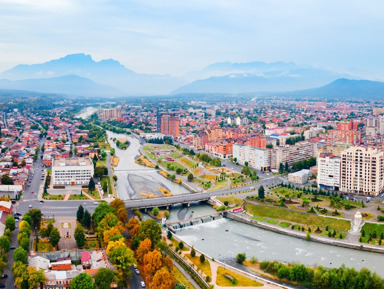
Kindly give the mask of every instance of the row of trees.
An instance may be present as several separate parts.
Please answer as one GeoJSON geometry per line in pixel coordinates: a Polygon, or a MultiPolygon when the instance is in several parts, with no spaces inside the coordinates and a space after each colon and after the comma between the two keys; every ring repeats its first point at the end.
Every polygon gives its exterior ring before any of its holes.
{"type": "MultiPolygon", "coordinates": [[[[49,237],[50,241],[55,245],[59,242],[60,236],[58,230],[51,224],[48,229],[41,226],[42,214],[39,209],[32,209],[24,215],[23,219],[19,224],[19,232],[17,239],[19,246],[14,252],[13,256],[14,262],[12,267],[12,271],[16,286],[21,289],[36,288],[40,287],[46,280],[43,269],[37,270],[35,266],[28,266],[27,256],[30,249],[30,237],[32,233],[32,227],[37,235],[39,230],[45,237],[49,237]]],[[[38,245],[38,239],[36,239],[36,248],[38,245]]]]}
{"type": "Polygon", "coordinates": [[[338,268],[327,269],[321,266],[314,269],[298,264],[283,264],[276,261],[262,261],[260,264],[260,269],[281,279],[299,283],[309,288],[322,289],[320,288],[343,289],[363,288],[376,289],[384,289],[384,284],[383,279],[378,275],[363,267],[359,272],[352,268],[348,268],[343,265],[338,268]]]}
{"type": "Polygon", "coordinates": [[[10,249],[11,237],[12,232],[15,228],[15,221],[13,217],[11,216],[7,216],[5,223],[5,230],[4,235],[0,237],[0,275],[4,270],[7,264],[7,253],[8,253],[10,249]]]}

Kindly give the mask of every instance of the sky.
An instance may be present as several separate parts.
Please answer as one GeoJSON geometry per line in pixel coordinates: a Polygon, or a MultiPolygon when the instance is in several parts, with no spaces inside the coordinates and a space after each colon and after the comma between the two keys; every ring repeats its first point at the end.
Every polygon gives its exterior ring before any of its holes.
{"type": "Polygon", "coordinates": [[[263,61],[267,62],[282,61],[330,69],[335,71],[350,73],[374,80],[384,80],[384,1],[326,0],[138,0],[105,1],[99,0],[0,0],[0,72],[21,63],[26,64],[41,63],[73,53],[90,53],[95,60],[113,58],[128,68],[140,73],[170,74],[176,76],[181,76],[190,71],[199,70],[212,63],[225,61],[238,62],[263,61]]]}

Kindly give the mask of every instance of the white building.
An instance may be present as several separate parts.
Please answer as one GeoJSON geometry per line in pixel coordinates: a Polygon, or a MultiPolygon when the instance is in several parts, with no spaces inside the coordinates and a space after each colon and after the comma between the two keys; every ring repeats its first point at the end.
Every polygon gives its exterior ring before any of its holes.
{"type": "Polygon", "coordinates": [[[307,141],[297,142],[295,145],[289,145],[281,146],[277,147],[272,150],[271,159],[271,167],[272,171],[278,171],[281,162],[285,165],[286,162],[290,166],[297,162],[314,157],[314,152],[315,144],[307,141]]]}
{"type": "Polygon", "coordinates": [[[227,122],[229,125],[232,125],[233,121],[230,117],[228,117],[227,122]]]}
{"type": "Polygon", "coordinates": [[[382,192],[384,188],[384,151],[371,147],[354,146],[342,152],[341,157],[341,175],[340,190],[349,193],[356,193],[375,196],[382,192]]]}
{"type": "Polygon", "coordinates": [[[335,156],[330,153],[320,153],[318,159],[318,171],[317,178],[318,188],[321,188],[334,190],[338,190],[340,186],[340,166],[341,162],[340,157],[335,156]]]}
{"type": "Polygon", "coordinates": [[[53,185],[87,185],[94,174],[94,169],[93,164],[90,158],[76,158],[74,159],[57,159],[53,161],[52,168],[52,179],[53,185]]]}
{"type": "Polygon", "coordinates": [[[233,158],[236,158],[238,163],[244,165],[247,161],[249,167],[254,168],[260,170],[266,171],[270,169],[271,157],[271,151],[268,149],[259,148],[237,144],[233,144],[233,158]]]}
{"type": "Polygon", "coordinates": [[[293,183],[302,185],[308,182],[308,178],[312,176],[312,172],[311,171],[307,169],[304,169],[297,172],[292,173],[288,174],[288,181],[293,183]]]}

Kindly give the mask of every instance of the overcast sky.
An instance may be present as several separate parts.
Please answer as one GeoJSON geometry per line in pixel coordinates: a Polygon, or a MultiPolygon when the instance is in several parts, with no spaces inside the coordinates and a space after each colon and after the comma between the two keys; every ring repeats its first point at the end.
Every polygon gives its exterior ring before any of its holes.
{"type": "Polygon", "coordinates": [[[69,54],[82,52],[91,55],[96,60],[111,58],[118,60],[128,68],[140,73],[155,73],[181,75],[192,70],[198,70],[214,62],[227,61],[238,62],[261,61],[293,61],[299,64],[323,67],[342,72],[351,72],[368,78],[384,80],[384,1],[298,0],[139,0],[104,1],[99,0],[0,0],[0,72],[20,63],[30,64],[43,62],[69,54]]]}

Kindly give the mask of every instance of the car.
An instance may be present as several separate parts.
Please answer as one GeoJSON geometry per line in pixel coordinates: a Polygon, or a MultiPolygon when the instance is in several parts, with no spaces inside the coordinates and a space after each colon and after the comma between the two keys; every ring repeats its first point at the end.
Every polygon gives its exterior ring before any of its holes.
{"type": "Polygon", "coordinates": [[[0,288],[5,288],[6,287],[5,283],[0,283],[0,288]]]}
{"type": "Polygon", "coordinates": [[[2,274],[1,279],[4,279],[8,277],[8,275],[6,274],[2,274]]]}
{"type": "Polygon", "coordinates": [[[135,269],[136,274],[139,275],[140,273],[139,269],[135,269]]]}
{"type": "Polygon", "coordinates": [[[144,281],[141,281],[140,283],[142,288],[145,288],[145,284],[144,281]]]}
{"type": "Polygon", "coordinates": [[[14,246],[10,246],[10,250],[13,250],[17,248],[14,246]]]}
{"type": "Polygon", "coordinates": [[[137,269],[137,265],[135,264],[133,264],[134,269],[137,269]]]}
{"type": "Polygon", "coordinates": [[[29,208],[32,208],[32,205],[29,205],[29,208]]]}
{"type": "Polygon", "coordinates": [[[18,216],[22,216],[22,214],[17,212],[15,215],[18,216]]]}
{"type": "Polygon", "coordinates": [[[44,200],[40,200],[40,203],[44,203],[44,200]]]}
{"type": "Polygon", "coordinates": [[[19,222],[19,218],[16,219],[15,217],[15,222],[19,222]]]}
{"type": "Polygon", "coordinates": [[[93,205],[98,205],[99,203],[98,202],[94,202],[93,205]]]}
{"type": "Polygon", "coordinates": [[[32,189],[31,193],[33,194],[34,192],[32,189]]]}

